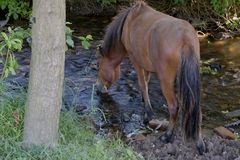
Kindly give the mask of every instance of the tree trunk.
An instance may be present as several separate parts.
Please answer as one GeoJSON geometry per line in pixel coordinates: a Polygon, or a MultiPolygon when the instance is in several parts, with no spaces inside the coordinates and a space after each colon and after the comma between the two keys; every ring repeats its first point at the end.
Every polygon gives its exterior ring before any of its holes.
{"type": "Polygon", "coordinates": [[[33,145],[45,145],[53,148],[57,143],[58,139],[58,129],[60,109],[62,104],[62,99],[63,83],[64,73],[65,43],[65,0],[33,0],[33,4],[32,47],[32,54],[30,68],[30,74],[27,100],[24,127],[23,145],[27,147],[33,145]]]}

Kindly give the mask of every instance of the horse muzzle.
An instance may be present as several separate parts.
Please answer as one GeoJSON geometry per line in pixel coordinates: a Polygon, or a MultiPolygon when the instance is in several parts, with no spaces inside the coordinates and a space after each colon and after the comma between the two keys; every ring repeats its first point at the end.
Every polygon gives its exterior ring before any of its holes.
{"type": "Polygon", "coordinates": [[[96,83],[96,88],[97,92],[106,93],[108,92],[108,87],[100,82],[98,79],[96,83]]]}

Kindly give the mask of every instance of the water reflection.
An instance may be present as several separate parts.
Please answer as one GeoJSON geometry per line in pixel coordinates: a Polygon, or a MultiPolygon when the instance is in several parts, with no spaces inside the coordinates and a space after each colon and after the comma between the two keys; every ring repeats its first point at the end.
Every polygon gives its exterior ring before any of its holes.
{"type": "Polygon", "coordinates": [[[213,58],[216,60],[213,63],[221,65],[221,69],[217,75],[210,75],[202,74],[202,104],[204,112],[203,113],[204,120],[203,122],[205,127],[210,128],[229,123],[233,121],[233,119],[230,119],[225,116],[227,112],[235,110],[240,109],[240,48],[240,38],[231,39],[222,41],[209,42],[208,40],[201,40],[201,54],[202,60],[205,60],[213,58]]]}

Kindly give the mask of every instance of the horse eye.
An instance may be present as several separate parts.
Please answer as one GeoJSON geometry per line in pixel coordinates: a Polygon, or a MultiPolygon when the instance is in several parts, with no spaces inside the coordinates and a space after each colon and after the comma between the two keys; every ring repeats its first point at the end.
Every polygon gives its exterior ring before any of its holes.
{"type": "Polygon", "coordinates": [[[96,58],[98,59],[103,57],[101,51],[97,49],[96,52],[96,58]]]}

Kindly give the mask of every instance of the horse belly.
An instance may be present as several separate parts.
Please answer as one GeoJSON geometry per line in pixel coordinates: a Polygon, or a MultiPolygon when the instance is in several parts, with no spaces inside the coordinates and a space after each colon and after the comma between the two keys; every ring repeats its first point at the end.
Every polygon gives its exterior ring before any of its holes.
{"type": "Polygon", "coordinates": [[[129,56],[130,61],[134,64],[136,64],[140,66],[145,70],[151,72],[155,72],[155,68],[154,68],[152,63],[148,56],[147,57],[144,53],[138,52],[133,52],[135,53],[130,53],[129,56]]]}

